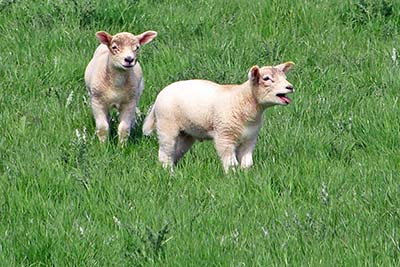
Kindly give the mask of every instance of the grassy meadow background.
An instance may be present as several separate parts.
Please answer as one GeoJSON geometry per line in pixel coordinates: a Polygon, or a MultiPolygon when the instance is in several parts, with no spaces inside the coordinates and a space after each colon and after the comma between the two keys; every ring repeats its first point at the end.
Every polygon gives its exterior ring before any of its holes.
{"type": "Polygon", "coordinates": [[[0,266],[399,266],[400,262],[400,65],[394,51],[400,51],[400,2],[385,0],[321,0],[293,1],[289,0],[143,1],[128,0],[110,1],[63,0],[47,1],[1,0],[0,8],[0,266]],[[117,145],[115,129],[117,114],[113,112],[113,134],[107,144],[101,145],[95,135],[95,128],[83,79],[84,70],[98,44],[94,34],[99,30],[106,30],[113,34],[123,31],[138,33],[154,29],[159,35],[152,43],[143,47],[140,55],[146,86],[139,106],[144,115],[160,90],[175,80],[201,78],[223,83],[243,83],[252,64],[269,65],[291,60],[297,65],[287,78],[296,88],[291,106],[268,109],[264,114],[264,123],[255,152],[253,169],[225,174],[211,142],[197,143],[177,166],[174,176],[162,169],[157,158],[158,143],[155,137],[145,138],[141,136],[142,114],[127,147],[117,145]]]}

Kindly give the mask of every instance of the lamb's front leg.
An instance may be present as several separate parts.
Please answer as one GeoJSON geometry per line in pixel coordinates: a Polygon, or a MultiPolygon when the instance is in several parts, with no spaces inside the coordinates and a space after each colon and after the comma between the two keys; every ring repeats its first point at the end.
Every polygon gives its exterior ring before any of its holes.
{"type": "Polygon", "coordinates": [[[135,121],[135,113],[136,105],[135,101],[133,101],[125,104],[121,104],[119,108],[119,121],[118,131],[119,141],[121,144],[125,144],[128,139],[130,134],[131,128],[133,128],[135,121]]]}
{"type": "Polygon", "coordinates": [[[226,173],[230,170],[229,169],[234,167],[238,165],[238,162],[236,156],[235,149],[236,151],[236,142],[228,138],[219,137],[215,137],[215,145],[217,152],[221,159],[225,173],[226,173]]]}
{"type": "Polygon", "coordinates": [[[96,132],[100,142],[104,143],[108,137],[109,129],[108,110],[107,106],[102,104],[98,101],[96,99],[92,99],[92,109],[95,120],[96,126],[96,132]]]}
{"type": "Polygon", "coordinates": [[[254,138],[243,143],[238,147],[237,152],[237,157],[240,163],[241,168],[248,168],[252,166],[253,164],[252,154],[254,150],[257,140],[258,139],[254,138]]]}

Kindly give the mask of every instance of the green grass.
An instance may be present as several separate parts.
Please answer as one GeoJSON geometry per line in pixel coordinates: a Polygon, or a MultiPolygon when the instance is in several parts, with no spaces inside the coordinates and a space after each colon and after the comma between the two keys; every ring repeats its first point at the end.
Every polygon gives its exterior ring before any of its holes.
{"type": "Polygon", "coordinates": [[[42,1],[8,0],[0,2],[0,228],[0,266],[400,266],[400,110],[399,106],[400,66],[391,59],[393,48],[400,50],[400,2],[392,0],[334,0],[297,1],[283,0],[253,1],[238,0],[198,1],[87,1],[42,1]],[[107,144],[101,145],[95,137],[95,128],[83,81],[84,70],[98,44],[94,34],[98,29],[112,32],[129,31],[137,34],[147,30],[158,31],[158,38],[140,51],[146,86],[139,108],[145,113],[163,87],[179,79],[203,78],[222,83],[242,83],[252,65],[269,65],[291,60],[297,65],[287,78],[297,87],[291,106],[267,109],[254,157],[255,164],[252,169],[225,175],[211,142],[197,143],[177,167],[174,176],[162,169],[157,159],[157,139],[141,137],[142,116],[127,148],[117,145],[115,132],[107,144]],[[76,130],[83,134],[86,128],[86,139],[77,139],[76,130]],[[72,102],[66,101],[72,93],[72,102]]]}

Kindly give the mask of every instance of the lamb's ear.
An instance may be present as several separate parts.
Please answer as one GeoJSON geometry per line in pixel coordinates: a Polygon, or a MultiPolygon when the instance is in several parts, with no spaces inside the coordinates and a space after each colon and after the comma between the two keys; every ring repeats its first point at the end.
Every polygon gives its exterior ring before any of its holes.
{"type": "Polygon", "coordinates": [[[258,83],[260,76],[260,74],[259,67],[256,65],[252,67],[251,68],[248,74],[248,78],[251,82],[256,83],[258,83]]]}
{"type": "Polygon", "coordinates": [[[157,36],[157,32],[153,31],[147,31],[139,35],[138,36],[140,45],[142,45],[146,44],[150,42],[157,36]]]}
{"type": "Polygon", "coordinates": [[[274,68],[280,69],[282,72],[286,73],[296,64],[294,63],[295,62],[290,61],[274,66],[274,68]]]}
{"type": "Polygon", "coordinates": [[[111,35],[108,33],[104,31],[100,31],[96,33],[96,36],[99,41],[103,44],[107,45],[108,47],[110,44],[112,39],[112,35],[111,35]]]}

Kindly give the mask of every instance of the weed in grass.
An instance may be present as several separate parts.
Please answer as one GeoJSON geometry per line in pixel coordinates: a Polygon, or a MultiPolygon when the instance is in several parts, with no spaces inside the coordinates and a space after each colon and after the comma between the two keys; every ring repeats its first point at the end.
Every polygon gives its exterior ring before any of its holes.
{"type": "MultiPolygon", "coordinates": [[[[149,227],[145,227],[145,231],[141,228],[128,226],[124,226],[124,230],[129,232],[129,240],[127,241],[127,245],[126,249],[125,256],[129,258],[132,264],[139,266],[145,266],[148,264],[153,264],[162,261],[165,257],[164,250],[165,244],[173,237],[167,238],[169,231],[168,224],[165,224],[159,231],[155,232],[149,227]]],[[[121,225],[119,222],[119,228],[121,225]]]]}
{"type": "Polygon", "coordinates": [[[74,170],[74,177],[84,186],[86,190],[90,190],[90,183],[91,177],[89,168],[90,164],[89,162],[88,147],[88,141],[87,131],[85,126],[82,131],[75,129],[75,133],[76,137],[71,143],[68,149],[63,152],[62,157],[62,161],[74,170]]]}
{"type": "Polygon", "coordinates": [[[327,187],[325,183],[322,183],[320,195],[321,195],[321,200],[322,204],[327,205],[329,205],[330,200],[328,191],[327,187]]]}
{"type": "Polygon", "coordinates": [[[396,48],[393,48],[392,51],[392,55],[391,57],[394,65],[397,66],[398,66],[398,53],[396,48]]]}

